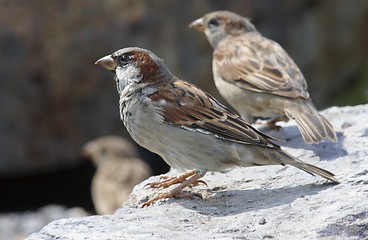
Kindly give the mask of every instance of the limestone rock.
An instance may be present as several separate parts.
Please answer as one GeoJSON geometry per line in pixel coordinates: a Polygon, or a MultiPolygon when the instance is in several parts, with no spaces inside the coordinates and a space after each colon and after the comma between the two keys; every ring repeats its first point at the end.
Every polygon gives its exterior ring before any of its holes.
{"type": "Polygon", "coordinates": [[[0,239],[5,240],[22,240],[26,238],[32,232],[40,230],[44,225],[58,219],[65,218],[78,217],[87,216],[88,214],[84,209],[76,207],[74,208],[69,208],[69,209],[64,206],[58,205],[48,205],[41,208],[36,211],[28,211],[20,213],[0,213],[0,239]]]}
{"type": "Polygon", "coordinates": [[[29,236],[27,240],[55,239],[224,239],[368,239],[368,209],[367,204],[368,192],[368,105],[340,108],[334,107],[323,112],[338,132],[339,142],[326,142],[316,145],[308,145],[304,143],[293,122],[286,123],[281,133],[288,141],[283,148],[303,160],[334,172],[342,184],[336,185],[330,184],[321,178],[312,176],[292,167],[273,166],[236,169],[226,172],[209,173],[203,178],[209,186],[199,186],[189,190],[202,194],[203,199],[172,199],[161,201],[148,208],[139,208],[144,201],[158,192],[154,189],[141,189],[145,184],[159,178],[154,177],[136,186],[128,201],[113,215],[98,216],[64,219],[50,223],[39,232],[29,236]]]}

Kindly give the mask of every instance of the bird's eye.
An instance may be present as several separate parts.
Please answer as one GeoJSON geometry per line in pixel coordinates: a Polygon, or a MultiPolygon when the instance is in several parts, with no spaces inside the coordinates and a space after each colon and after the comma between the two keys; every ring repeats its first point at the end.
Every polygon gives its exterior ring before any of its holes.
{"type": "Polygon", "coordinates": [[[218,27],[220,24],[218,20],[213,18],[211,19],[210,19],[208,23],[209,27],[218,27]]]}
{"type": "Polygon", "coordinates": [[[124,65],[130,62],[131,59],[133,58],[132,55],[128,54],[125,54],[121,55],[118,59],[119,63],[124,65]]]}
{"type": "Polygon", "coordinates": [[[101,149],[101,154],[105,155],[107,153],[107,149],[104,147],[102,148],[101,149]]]}

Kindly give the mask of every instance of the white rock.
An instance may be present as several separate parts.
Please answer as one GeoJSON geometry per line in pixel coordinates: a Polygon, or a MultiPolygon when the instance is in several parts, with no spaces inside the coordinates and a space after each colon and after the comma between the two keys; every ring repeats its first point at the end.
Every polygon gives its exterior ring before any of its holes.
{"type": "Polygon", "coordinates": [[[48,205],[41,208],[36,211],[32,211],[13,213],[0,213],[0,239],[5,240],[20,240],[26,238],[30,234],[35,231],[40,230],[44,225],[49,223],[57,219],[75,217],[79,217],[86,216],[89,214],[81,208],[67,208],[63,206],[57,205],[48,205]]]}
{"type": "Polygon", "coordinates": [[[368,105],[339,108],[335,107],[326,110],[322,113],[330,120],[337,131],[339,139],[338,143],[326,142],[316,145],[308,145],[304,143],[293,122],[285,123],[282,133],[288,141],[284,148],[302,160],[326,169],[335,173],[341,184],[335,185],[328,183],[322,178],[312,176],[292,167],[272,166],[237,169],[224,173],[209,173],[203,178],[210,187],[202,186],[195,187],[191,191],[201,193],[204,199],[172,199],[161,201],[148,208],[139,207],[148,197],[152,197],[156,190],[141,188],[149,181],[158,180],[157,176],[136,186],[127,203],[113,215],[97,216],[65,219],[54,221],[43,228],[40,232],[30,235],[27,240],[46,239],[212,239],[368,239],[368,105]]]}

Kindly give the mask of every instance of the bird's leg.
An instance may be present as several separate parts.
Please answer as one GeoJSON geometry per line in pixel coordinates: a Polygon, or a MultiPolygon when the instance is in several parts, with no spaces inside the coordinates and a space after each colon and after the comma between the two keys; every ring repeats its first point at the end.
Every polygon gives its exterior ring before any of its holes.
{"type": "Polygon", "coordinates": [[[275,124],[280,121],[287,122],[289,120],[286,115],[281,115],[274,118],[267,120],[259,120],[255,121],[259,124],[261,124],[267,126],[266,128],[267,128],[278,131],[282,128],[279,126],[275,124]]]}
{"type": "MultiPolygon", "coordinates": [[[[148,183],[143,187],[144,189],[147,185],[148,186],[151,188],[166,188],[170,186],[178,183],[182,183],[186,181],[187,179],[188,178],[193,176],[197,174],[198,171],[196,170],[191,170],[181,175],[173,177],[163,176],[160,177],[160,181],[158,182],[154,182],[148,183]]],[[[194,182],[190,185],[196,186],[200,184],[201,183],[207,186],[206,182],[203,181],[203,180],[199,180],[194,182]]]]}
{"type": "Polygon", "coordinates": [[[280,121],[287,122],[289,120],[287,116],[285,115],[281,115],[279,116],[269,120],[268,122],[267,120],[267,125],[271,128],[278,130],[280,130],[281,127],[275,124],[280,121]]]}
{"type": "MultiPolygon", "coordinates": [[[[202,170],[192,170],[178,177],[180,179],[185,179],[185,180],[181,182],[181,184],[170,191],[162,193],[161,193],[157,196],[145,202],[142,206],[143,207],[147,207],[151,205],[157,201],[162,199],[174,197],[179,198],[191,198],[194,196],[198,196],[198,194],[195,194],[187,192],[183,192],[182,190],[187,187],[194,184],[195,183],[206,174],[206,171],[202,170]],[[190,177],[187,179],[185,178],[190,177]]],[[[175,182],[178,183],[180,182],[175,182]]]]}

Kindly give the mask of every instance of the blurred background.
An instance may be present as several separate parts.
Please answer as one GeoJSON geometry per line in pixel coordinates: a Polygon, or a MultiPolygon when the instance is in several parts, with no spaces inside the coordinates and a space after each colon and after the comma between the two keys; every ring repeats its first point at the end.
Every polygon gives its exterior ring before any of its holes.
{"type": "MultiPolygon", "coordinates": [[[[223,102],[213,84],[211,67],[212,50],[204,35],[188,28],[190,22],[213,10],[229,10],[250,18],[263,35],[280,43],[299,66],[307,79],[311,96],[316,106],[320,109],[335,106],[363,104],[368,101],[368,1],[360,0],[349,1],[283,0],[278,1],[256,0],[200,0],[173,1],[167,0],[147,0],[143,1],[123,0],[88,1],[76,0],[32,1],[0,0],[0,192],[0,238],[9,239],[14,236],[21,237],[39,229],[50,221],[57,218],[90,214],[96,214],[91,198],[90,187],[96,168],[94,164],[86,159],[81,150],[85,143],[98,137],[109,135],[120,135],[130,139],[119,117],[117,92],[111,73],[93,64],[98,59],[123,47],[136,46],[149,49],[165,60],[166,64],[176,76],[198,85],[223,102]]],[[[160,174],[168,171],[168,167],[156,156],[139,148],[139,155],[149,166],[152,174],[160,174]]]]}

